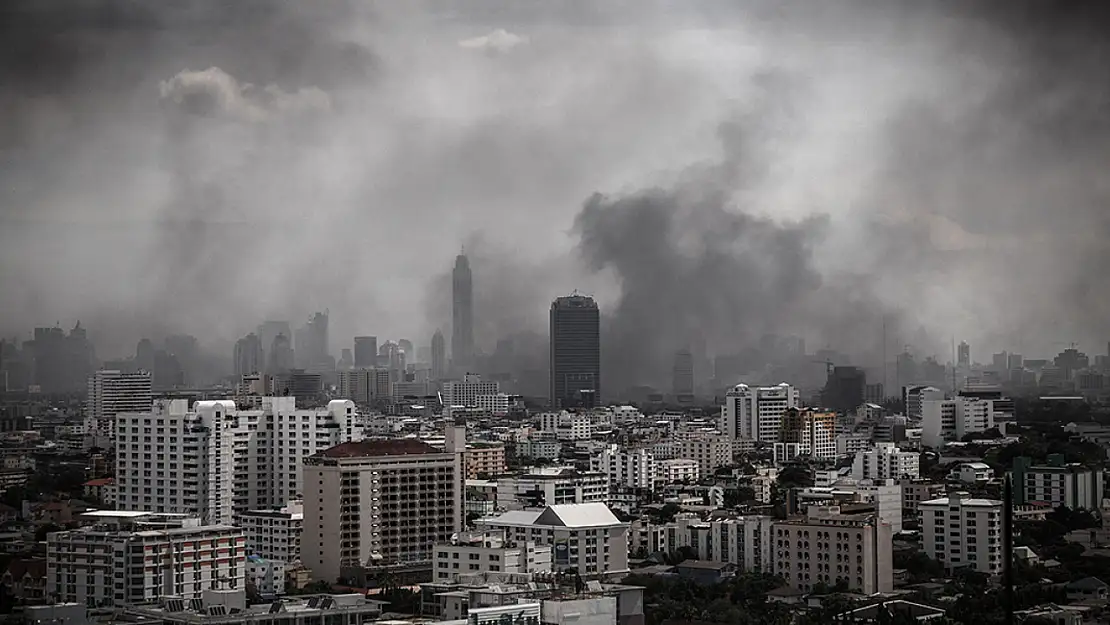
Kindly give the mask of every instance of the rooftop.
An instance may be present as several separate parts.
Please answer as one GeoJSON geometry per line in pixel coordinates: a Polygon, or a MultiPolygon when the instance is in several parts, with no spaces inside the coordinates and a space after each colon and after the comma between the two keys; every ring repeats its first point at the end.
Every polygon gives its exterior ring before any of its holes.
{"type": "Polygon", "coordinates": [[[443,454],[442,450],[420,441],[412,439],[384,439],[382,440],[368,440],[342,443],[321,452],[317,455],[329,458],[342,458],[409,455],[420,454],[443,454]]]}

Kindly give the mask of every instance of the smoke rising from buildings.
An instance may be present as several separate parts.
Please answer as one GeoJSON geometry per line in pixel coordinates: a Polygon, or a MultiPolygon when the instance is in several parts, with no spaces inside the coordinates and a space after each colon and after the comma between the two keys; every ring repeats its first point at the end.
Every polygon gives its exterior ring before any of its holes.
{"type": "Polygon", "coordinates": [[[1044,352],[1060,341],[1104,345],[1106,334],[1107,185],[1100,174],[1108,152],[1107,90],[1098,65],[1102,17],[1073,2],[873,3],[842,0],[820,3],[644,2],[617,9],[591,3],[472,2],[360,3],[337,0],[299,5],[256,1],[169,5],[112,2],[8,2],[0,12],[0,302],[0,335],[24,335],[32,326],[81,320],[103,356],[129,352],[139,337],[188,332],[222,352],[265,317],[299,321],[316,309],[331,309],[333,351],[354,334],[426,337],[449,326],[450,296],[441,287],[463,242],[474,270],[476,348],[489,352],[503,334],[544,333],[550,299],[576,288],[594,295],[607,315],[604,358],[631,382],[664,376],[675,350],[697,340],[716,352],[737,348],[769,331],[804,335],[810,344],[873,354],[882,319],[889,321],[891,350],[923,326],[939,345],[920,346],[942,353],[951,335],[970,341],[979,354],[1008,347],[1044,352]]]}

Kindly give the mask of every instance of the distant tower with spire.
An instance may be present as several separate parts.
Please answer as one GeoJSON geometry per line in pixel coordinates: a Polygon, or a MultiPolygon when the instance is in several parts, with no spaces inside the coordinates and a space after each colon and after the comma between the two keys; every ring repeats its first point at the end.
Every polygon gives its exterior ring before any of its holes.
{"type": "Polygon", "coordinates": [[[473,307],[472,274],[468,259],[464,248],[457,257],[453,273],[453,305],[451,347],[451,357],[453,368],[458,372],[464,372],[472,363],[474,346],[473,335],[473,307]]]}

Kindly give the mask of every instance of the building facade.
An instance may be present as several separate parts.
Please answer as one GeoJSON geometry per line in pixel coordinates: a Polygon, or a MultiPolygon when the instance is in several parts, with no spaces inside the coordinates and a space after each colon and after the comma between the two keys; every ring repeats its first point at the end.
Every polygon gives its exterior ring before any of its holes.
{"type": "Polygon", "coordinates": [[[245,538],[240,528],[217,525],[202,525],[198,519],[174,515],[155,515],[138,512],[97,511],[86,515],[84,519],[95,523],[80,529],[49,534],[47,540],[47,591],[59,601],[105,606],[141,603],[168,596],[190,599],[200,597],[206,589],[245,589],[245,538]]]}
{"type": "Polygon", "coordinates": [[[916,479],[920,477],[920,454],[916,452],[902,451],[892,443],[877,443],[872,449],[856,452],[852,467],[852,478],[859,480],[916,479]]]}
{"type": "Polygon", "coordinates": [[[576,294],[558,298],[551,305],[549,318],[550,324],[550,405],[555,408],[583,407],[588,408],[600,405],[602,394],[600,359],[600,319],[598,306],[592,298],[576,294]]]}
{"type": "Polygon", "coordinates": [[[308,459],[305,464],[304,529],[302,536],[302,561],[312,572],[315,579],[331,582],[339,578],[347,568],[432,561],[432,545],[449,541],[453,534],[464,529],[464,474],[465,430],[457,427],[448,429],[446,449],[440,450],[417,440],[401,439],[348,442],[323,451],[308,459]]]}
{"type": "Polygon", "coordinates": [[[151,373],[146,371],[127,373],[116,370],[102,370],[94,372],[88,379],[86,407],[86,433],[114,440],[117,415],[121,413],[136,413],[149,412],[153,405],[151,373]]]}
{"type": "Polygon", "coordinates": [[[799,395],[797,390],[786,382],[772,387],[750,387],[745,384],[737,385],[727,392],[721,416],[721,431],[733,439],[740,438],[773,443],[778,441],[781,430],[782,418],[787,409],[799,407],[799,395]]]}
{"type": "Polygon", "coordinates": [[[943,564],[947,570],[970,567],[979,572],[991,575],[1001,574],[1004,563],[1002,549],[1002,501],[986,499],[974,499],[966,492],[954,492],[947,497],[919,503],[917,507],[921,522],[923,551],[931,558],[943,564]]]}

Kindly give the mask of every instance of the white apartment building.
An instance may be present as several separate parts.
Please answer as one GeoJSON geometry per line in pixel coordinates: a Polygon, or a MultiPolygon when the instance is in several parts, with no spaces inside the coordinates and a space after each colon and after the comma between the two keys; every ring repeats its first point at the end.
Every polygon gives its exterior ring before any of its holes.
{"type": "Polygon", "coordinates": [[[573,441],[590,439],[593,431],[593,422],[589,415],[582,413],[571,413],[566,411],[542,413],[536,418],[541,432],[554,435],[557,440],[564,441],[573,441]]]}
{"type": "Polygon", "coordinates": [[[616,444],[609,444],[602,451],[591,458],[591,470],[609,475],[610,489],[618,489],[622,488],[650,490],[654,488],[657,475],[656,463],[652,450],[643,448],[637,449],[626,449],[616,444]]]}
{"type": "Polygon", "coordinates": [[[554,441],[535,439],[525,439],[517,442],[515,449],[517,457],[522,457],[540,459],[557,460],[560,455],[562,447],[561,443],[554,441]]]}
{"type": "Polygon", "coordinates": [[[680,514],[672,522],[660,525],[652,525],[639,521],[633,522],[629,532],[629,547],[632,554],[670,553],[683,547],[689,547],[697,553],[697,559],[712,562],[733,564],[742,572],[770,571],[772,559],[772,533],[773,517],[757,515],[702,521],[691,514],[680,514]]]}
{"type": "Polygon", "coordinates": [[[1031,458],[1021,457],[1014,459],[1013,472],[1013,481],[1015,492],[1015,501],[1018,505],[1035,504],[1047,504],[1055,508],[1062,506],[1073,509],[1083,508],[1094,511],[1102,507],[1104,487],[1104,474],[1100,468],[1093,469],[1077,464],[1065,464],[1063,455],[1055,454],[1049,456],[1047,465],[1033,465],[1031,458]]]}
{"type": "Polygon", "coordinates": [[[958,396],[954,399],[922,398],[922,443],[927,446],[937,448],[949,441],[958,441],[968,434],[983,432],[994,427],[996,415],[1002,416],[996,409],[996,400],[964,396],[958,396]]]}
{"type": "Polygon", "coordinates": [[[364,406],[373,404],[380,399],[389,399],[392,395],[392,373],[389,369],[365,368],[337,371],[337,391],[340,396],[348,398],[358,404],[364,406]]]}
{"type": "Polygon", "coordinates": [[[279,561],[265,559],[257,555],[248,555],[245,562],[246,578],[263,598],[270,598],[285,594],[286,587],[285,580],[286,563],[279,561]]]}
{"type": "Polygon", "coordinates": [[[668,484],[680,482],[694,482],[698,480],[700,476],[700,465],[697,460],[681,458],[661,460],[655,463],[656,469],[656,475],[655,479],[657,484],[668,484]]]}
{"type": "Polygon", "coordinates": [[[655,444],[652,448],[656,461],[679,458],[694,460],[698,463],[700,474],[705,475],[712,474],[718,467],[727,466],[733,464],[732,441],[716,432],[676,432],[674,440],[655,444]]]}
{"type": "Polygon", "coordinates": [[[499,383],[495,381],[486,382],[481,380],[481,376],[474,374],[466,374],[462,380],[447,381],[443,383],[441,392],[444,405],[448,407],[460,407],[469,408],[478,406],[478,397],[496,395],[500,392],[499,383]]]}
{"type": "Polygon", "coordinates": [[[942,497],[945,493],[946,487],[942,484],[937,484],[921,479],[916,480],[900,480],[900,485],[902,489],[902,513],[905,518],[917,518],[919,514],[918,506],[923,502],[930,501],[942,497]]]}
{"type": "Polygon", "coordinates": [[[345,441],[362,439],[363,433],[352,401],[334,400],[324,409],[296,409],[294,397],[263,397],[260,410],[239,410],[231,400],[198,401],[190,412],[185,400],[156,401],[150,413],[121,413],[117,418],[117,498],[120,509],[197,514],[208,523],[234,524],[234,515],[253,509],[276,508],[298,497],[302,491],[304,458],[345,441]]]}
{"type": "Polygon", "coordinates": [[[497,480],[497,510],[512,510],[527,507],[542,507],[552,505],[591,503],[606,503],[610,497],[610,483],[608,474],[600,472],[581,472],[569,467],[544,467],[530,469],[527,474],[501,477],[497,480]]]}
{"type": "Polygon", "coordinates": [[[857,507],[861,505],[871,509],[881,522],[890,526],[892,533],[898,534],[903,529],[902,514],[902,487],[892,480],[879,482],[863,481],[857,483],[850,481],[837,482],[830,486],[816,486],[792,491],[789,497],[793,510],[803,513],[815,506],[819,508],[833,506],[839,506],[842,512],[847,513],[850,508],[857,507]]]}
{"type": "Polygon", "coordinates": [[[799,406],[799,393],[795,388],[785,382],[773,387],[750,387],[745,384],[739,384],[726,393],[725,404],[722,409],[720,430],[731,439],[741,438],[772,443],[779,440],[782,416],[788,408],[795,408],[799,406]]]}
{"type": "Polygon", "coordinates": [[[151,374],[147,372],[125,373],[118,370],[99,370],[90,375],[87,382],[87,392],[85,424],[86,434],[114,439],[115,434],[116,416],[120,413],[137,413],[150,411],[153,403],[151,374]]]}
{"type": "Polygon", "coordinates": [[[776,463],[788,462],[800,457],[810,457],[816,459],[837,459],[836,438],[836,412],[820,412],[810,409],[788,408],[780,420],[782,430],[773,446],[774,459],[776,463]]]}
{"type": "Polygon", "coordinates": [[[634,424],[639,422],[644,417],[640,410],[632,406],[615,406],[611,408],[612,412],[612,424],[620,426],[634,424]]]}
{"type": "Polygon", "coordinates": [[[917,452],[901,451],[894,443],[877,443],[874,448],[856,453],[852,468],[852,477],[857,480],[919,479],[920,475],[920,456],[917,452]]]}
{"type": "Polygon", "coordinates": [[[552,547],[548,545],[538,545],[534,542],[525,542],[511,545],[505,540],[504,531],[466,532],[450,542],[436,545],[433,563],[433,580],[439,582],[456,580],[461,575],[480,573],[525,573],[552,572],[552,547]]]}
{"type": "Polygon", "coordinates": [[[476,396],[474,402],[474,406],[480,410],[486,411],[495,416],[503,416],[508,415],[511,403],[511,399],[510,395],[503,393],[497,393],[493,394],[485,394],[476,396]]]}
{"type": "Polygon", "coordinates": [[[922,419],[924,416],[924,403],[930,401],[937,401],[944,400],[944,392],[938,388],[922,385],[912,385],[903,387],[903,399],[907,415],[913,419],[922,419]]]}
{"type": "Polygon", "coordinates": [[[773,527],[773,565],[772,572],[782,577],[791,585],[803,591],[810,591],[818,582],[833,586],[844,580],[850,591],[868,595],[893,590],[892,531],[890,526],[882,522],[874,515],[843,515],[837,506],[811,507],[804,519],[776,522],[773,527]]]}
{"type": "Polygon", "coordinates": [[[552,547],[552,571],[574,570],[586,578],[628,573],[628,524],[620,522],[604,503],[586,503],[548,506],[542,510],[521,510],[507,512],[497,517],[481,519],[477,522],[479,530],[503,529],[510,544],[534,543],[552,547]]]}
{"type": "Polygon", "coordinates": [[[321,452],[307,460],[305,465],[304,528],[301,539],[303,564],[311,570],[315,579],[331,582],[339,578],[347,567],[432,561],[432,545],[449,541],[451,535],[464,529],[464,477],[465,427],[450,427],[447,432],[446,450],[440,450],[414,439],[368,440],[344,443],[321,452]]]}
{"type": "Polygon", "coordinates": [[[239,514],[238,521],[245,534],[247,555],[256,555],[267,561],[274,561],[289,564],[300,560],[300,544],[304,518],[302,501],[294,501],[280,509],[252,510],[239,514]]]}
{"type": "Polygon", "coordinates": [[[202,525],[199,519],[176,515],[162,515],[129,511],[95,511],[81,516],[95,523],[75,530],[51,533],[47,539],[47,590],[57,601],[106,606],[150,602],[168,595],[188,599],[199,598],[206,589],[245,589],[245,539],[240,528],[218,525],[202,525]]]}
{"type": "Polygon", "coordinates": [[[923,549],[929,557],[940,562],[949,570],[970,566],[976,571],[990,575],[1000,574],[1004,564],[1002,552],[1002,502],[988,499],[974,499],[966,492],[954,492],[947,497],[919,503],[918,508],[921,521],[923,549]]]}

